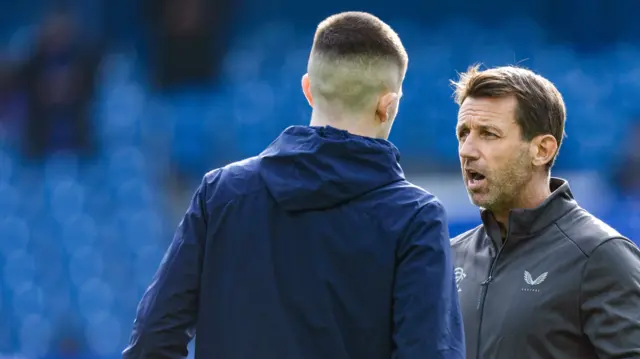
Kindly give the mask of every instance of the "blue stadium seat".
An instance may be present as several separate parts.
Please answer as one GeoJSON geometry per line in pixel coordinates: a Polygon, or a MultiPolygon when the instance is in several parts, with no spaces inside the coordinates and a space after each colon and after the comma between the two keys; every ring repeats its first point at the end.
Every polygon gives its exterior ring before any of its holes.
{"type": "Polygon", "coordinates": [[[146,210],[151,208],[154,204],[154,194],[153,194],[150,186],[144,181],[140,179],[134,179],[127,181],[118,187],[115,198],[118,208],[125,210],[146,210]]]}
{"type": "MultiPolygon", "coordinates": [[[[512,46],[516,56],[516,63],[529,58],[533,54],[532,49],[535,50],[542,45],[545,39],[546,33],[539,23],[529,17],[513,16],[509,16],[501,29],[493,34],[512,46]]],[[[525,60],[524,65],[527,65],[525,60]]]]}
{"type": "Polygon", "coordinates": [[[259,78],[262,73],[262,62],[265,55],[264,53],[255,49],[243,47],[237,48],[237,47],[230,50],[225,57],[223,68],[223,77],[226,82],[232,84],[255,80],[259,78]]]}
{"type": "Polygon", "coordinates": [[[45,284],[46,288],[43,289],[44,303],[44,312],[48,318],[63,318],[69,314],[69,312],[76,311],[75,305],[72,301],[72,297],[70,287],[64,281],[55,283],[55,286],[49,284],[45,284]]]}
{"type": "MultiPolygon", "coordinates": [[[[133,261],[134,255],[127,249],[120,245],[112,247],[103,254],[104,260],[103,280],[111,287],[114,293],[114,305],[113,310],[125,315],[129,315],[128,320],[132,320],[137,303],[140,299],[140,291],[136,283],[133,261]]],[[[154,263],[153,268],[157,267],[158,263],[154,263]]]]}
{"type": "MultiPolygon", "coordinates": [[[[482,63],[483,66],[490,67],[506,65],[512,65],[516,64],[522,60],[521,56],[510,44],[502,42],[495,42],[495,40],[488,43],[483,42],[475,43],[474,46],[469,49],[469,63],[482,63]]],[[[495,39],[495,34],[489,34],[488,39],[495,39]]]]}
{"type": "Polygon", "coordinates": [[[576,54],[569,48],[558,46],[545,46],[539,48],[531,60],[529,67],[534,69],[539,73],[553,81],[569,70],[578,66],[578,61],[576,58],[576,54]]]}
{"type": "Polygon", "coordinates": [[[144,109],[145,99],[143,92],[139,86],[132,84],[124,84],[112,88],[107,95],[104,103],[104,107],[99,111],[101,137],[105,145],[109,148],[116,148],[136,144],[139,138],[140,122],[140,118],[144,109]]]}
{"type": "Polygon", "coordinates": [[[79,160],[76,154],[66,151],[62,151],[53,154],[48,157],[44,166],[44,181],[51,183],[60,182],[64,180],[76,180],[79,173],[79,160]]]}
{"type": "Polygon", "coordinates": [[[60,222],[79,215],[83,213],[84,209],[85,190],[81,184],[75,181],[65,180],[67,181],[56,182],[58,181],[47,183],[50,185],[50,189],[48,203],[48,207],[53,217],[60,222]]]}
{"type": "Polygon", "coordinates": [[[4,353],[9,352],[13,349],[14,340],[13,336],[14,336],[13,330],[14,326],[12,321],[8,314],[11,308],[5,308],[4,311],[0,310],[0,352],[4,353]]]}
{"type": "Polygon", "coordinates": [[[144,178],[147,171],[147,167],[144,156],[140,150],[132,146],[128,146],[117,149],[108,154],[105,174],[103,179],[108,183],[104,183],[109,187],[114,189],[121,184],[128,180],[135,178],[144,178]]]}
{"type": "Polygon", "coordinates": [[[66,218],[61,224],[62,236],[62,244],[68,253],[72,253],[84,246],[90,246],[95,245],[95,243],[98,238],[98,229],[94,219],[87,215],[83,214],[79,214],[74,216],[66,218]]]}
{"type": "Polygon", "coordinates": [[[97,248],[87,246],[83,246],[75,250],[70,257],[69,266],[69,270],[71,281],[76,287],[81,287],[91,279],[100,277],[102,275],[103,267],[102,258],[97,248]]]}
{"type": "Polygon", "coordinates": [[[77,303],[79,311],[85,320],[92,322],[110,314],[114,294],[112,289],[105,283],[98,278],[93,277],[87,281],[78,288],[78,294],[77,303]]]}
{"type": "Polygon", "coordinates": [[[23,319],[20,324],[20,342],[22,353],[32,358],[39,358],[44,356],[48,353],[53,335],[53,329],[50,322],[46,318],[36,314],[32,314],[23,319]]]}
{"type": "Polygon", "coordinates": [[[32,255],[25,251],[19,250],[9,253],[5,260],[3,271],[3,281],[9,290],[15,291],[20,291],[22,287],[33,285],[36,273],[36,264],[32,255]]]}
{"type": "MultiPolygon", "coordinates": [[[[0,217],[0,232],[2,236],[2,240],[0,240],[0,256],[4,255],[7,257],[16,252],[20,252],[26,250],[30,237],[30,232],[26,222],[18,217],[10,216],[0,217]]],[[[0,191],[0,196],[2,195],[2,191],[0,191]]]]}
{"type": "Polygon", "coordinates": [[[134,211],[132,212],[122,212],[120,218],[118,231],[121,235],[121,243],[135,252],[139,249],[144,248],[150,245],[158,245],[158,238],[162,238],[163,230],[162,223],[159,215],[152,211],[134,211]]]}
{"type": "Polygon", "coordinates": [[[6,217],[14,214],[18,211],[20,203],[20,196],[18,191],[14,188],[9,185],[4,183],[0,183],[0,218],[6,217]]]}
{"type": "MultiPolygon", "coordinates": [[[[176,119],[171,113],[172,108],[163,96],[149,96],[142,113],[140,120],[140,132],[142,143],[146,146],[152,149],[162,151],[167,151],[167,145],[169,147],[176,119]]],[[[155,159],[160,161],[160,158],[155,159]]]]}
{"type": "Polygon", "coordinates": [[[86,331],[86,335],[88,343],[93,352],[100,356],[112,356],[120,353],[123,348],[122,345],[122,332],[130,328],[123,328],[120,322],[110,313],[96,319],[88,321],[86,331]]]}
{"type": "Polygon", "coordinates": [[[42,289],[33,283],[25,282],[13,291],[13,317],[18,320],[22,320],[33,314],[41,315],[44,310],[44,299],[42,289]]]}
{"type": "Polygon", "coordinates": [[[35,281],[45,289],[59,286],[66,281],[69,275],[66,263],[67,257],[64,253],[65,251],[60,244],[58,236],[50,236],[48,237],[35,237],[31,244],[29,253],[33,256],[35,263],[37,263],[36,270],[36,276],[35,281]]]}

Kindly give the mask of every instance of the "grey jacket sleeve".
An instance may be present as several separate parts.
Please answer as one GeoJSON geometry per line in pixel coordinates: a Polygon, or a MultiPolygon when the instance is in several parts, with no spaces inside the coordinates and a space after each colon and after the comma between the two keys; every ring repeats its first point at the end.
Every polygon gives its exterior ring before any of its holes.
{"type": "Polygon", "coordinates": [[[584,269],[580,294],[581,314],[584,334],[589,338],[600,359],[635,358],[640,358],[640,250],[631,241],[621,238],[615,238],[602,243],[590,256],[584,269]]]}

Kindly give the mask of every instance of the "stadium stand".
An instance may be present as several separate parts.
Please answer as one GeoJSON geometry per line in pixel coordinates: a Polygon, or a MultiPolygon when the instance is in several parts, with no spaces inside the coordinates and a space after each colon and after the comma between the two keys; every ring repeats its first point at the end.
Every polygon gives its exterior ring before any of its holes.
{"type": "MultiPolygon", "coordinates": [[[[308,10],[300,2],[278,1],[278,7],[252,6],[243,25],[260,16],[269,20],[239,29],[225,58],[222,84],[214,90],[198,90],[159,95],[150,90],[140,53],[115,47],[106,54],[100,68],[97,96],[93,110],[101,151],[88,165],[72,153],[56,153],[42,166],[24,161],[15,143],[15,124],[0,121],[0,353],[33,358],[46,356],[65,358],[60,352],[69,337],[78,338],[76,345],[96,358],[116,358],[127,342],[137,302],[156,269],[176,224],[175,201],[168,195],[164,178],[179,170],[195,182],[208,168],[258,153],[286,126],[308,122],[310,111],[299,89],[300,77],[304,72],[315,19],[273,20],[278,8],[280,18],[289,19],[308,10]]],[[[608,188],[608,175],[619,161],[621,144],[640,109],[640,44],[619,42],[587,52],[578,48],[583,38],[564,44],[553,40],[548,29],[523,16],[497,25],[444,15],[435,22],[424,5],[415,5],[423,20],[395,8],[391,24],[396,27],[411,57],[399,117],[391,139],[400,148],[408,176],[442,197],[450,212],[452,235],[477,224],[477,213],[468,203],[458,178],[457,146],[453,130],[457,115],[448,80],[472,63],[481,62],[489,66],[518,63],[541,73],[555,82],[565,97],[568,109],[567,137],[557,164],[557,172],[575,179],[576,197],[622,232],[636,240],[640,239],[640,206],[637,199],[617,199],[615,188],[608,188]]],[[[20,58],[30,47],[32,23],[40,14],[32,12],[44,1],[12,2],[20,6],[5,12],[6,4],[0,5],[3,43],[9,57],[20,58]]],[[[366,8],[384,15],[386,7],[376,3],[366,8]]],[[[179,199],[177,212],[183,211],[189,198],[179,199]]],[[[442,6],[439,12],[445,14],[455,11],[442,6]]],[[[511,11],[526,13],[525,5],[511,11]]],[[[568,25],[564,35],[576,30],[568,25]]]]}

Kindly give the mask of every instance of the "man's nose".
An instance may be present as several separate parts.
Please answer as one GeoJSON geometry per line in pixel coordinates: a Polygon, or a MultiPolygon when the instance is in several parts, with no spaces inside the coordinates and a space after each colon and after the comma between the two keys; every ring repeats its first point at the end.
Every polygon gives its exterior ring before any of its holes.
{"type": "Polygon", "coordinates": [[[459,144],[459,155],[461,158],[473,160],[478,159],[479,155],[472,136],[468,136],[462,140],[459,144]]]}

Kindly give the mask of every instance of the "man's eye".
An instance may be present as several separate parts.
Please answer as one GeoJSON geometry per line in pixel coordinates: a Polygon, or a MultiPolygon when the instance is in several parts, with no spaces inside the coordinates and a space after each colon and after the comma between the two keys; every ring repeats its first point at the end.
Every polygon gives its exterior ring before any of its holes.
{"type": "Polygon", "coordinates": [[[486,137],[496,137],[498,136],[493,133],[488,131],[483,131],[482,135],[486,137]]]}

